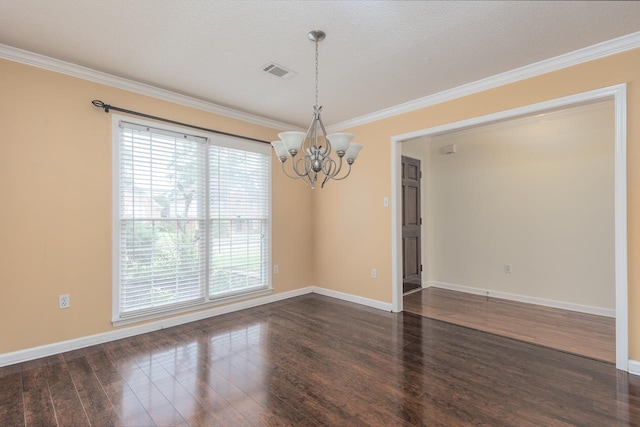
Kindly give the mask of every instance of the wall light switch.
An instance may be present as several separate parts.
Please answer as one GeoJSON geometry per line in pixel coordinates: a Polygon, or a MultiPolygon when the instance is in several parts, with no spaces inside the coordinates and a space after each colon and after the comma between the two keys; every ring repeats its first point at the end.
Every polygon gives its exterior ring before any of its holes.
{"type": "Polygon", "coordinates": [[[274,265],[273,268],[273,274],[275,275],[279,274],[279,267],[278,265],[274,265]]]}
{"type": "Polygon", "coordinates": [[[387,207],[389,206],[389,198],[387,197],[385,197],[383,201],[384,206],[387,207]]]}
{"type": "Polygon", "coordinates": [[[376,269],[372,269],[371,272],[371,277],[373,278],[377,278],[377,271],[376,269]]]}

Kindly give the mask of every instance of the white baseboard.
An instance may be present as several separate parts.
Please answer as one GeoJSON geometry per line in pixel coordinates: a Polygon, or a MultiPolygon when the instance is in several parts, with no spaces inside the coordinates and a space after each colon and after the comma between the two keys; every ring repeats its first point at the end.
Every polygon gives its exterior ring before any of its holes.
{"type": "Polygon", "coordinates": [[[547,299],[508,293],[478,288],[436,281],[429,281],[427,287],[434,287],[479,295],[488,296],[495,298],[515,301],[533,304],[579,312],[583,313],[615,318],[615,309],[603,308],[547,299]]]}
{"type": "Polygon", "coordinates": [[[376,300],[358,296],[351,294],[341,292],[319,287],[313,286],[312,288],[312,292],[322,295],[335,298],[354,303],[390,312],[392,309],[392,304],[376,300]]]}
{"type": "Polygon", "coordinates": [[[26,349],[3,354],[0,354],[0,367],[61,353],[86,347],[133,336],[171,327],[224,314],[307,294],[312,292],[312,287],[306,287],[300,289],[247,300],[223,306],[214,307],[209,309],[142,324],[115,329],[111,331],[26,349]]]}
{"type": "Polygon", "coordinates": [[[182,315],[150,322],[139,325],[119,328],[111,331],[26,349],[3,354],[0,354],[0,367],[32,360],[107,342],[142,334],[171,327],[250,308],[303,295],[311,293],[315,293],[391,312],[391,304],[354,295],[314,286],[309,286],[295,290],[252,299],[182,315]]]}
{"type": "Polygon", "coordinates": [[[628,362],[628,372],[631,374],[636,375],[640,375],[640,361],[630,360],[628,362]]]}

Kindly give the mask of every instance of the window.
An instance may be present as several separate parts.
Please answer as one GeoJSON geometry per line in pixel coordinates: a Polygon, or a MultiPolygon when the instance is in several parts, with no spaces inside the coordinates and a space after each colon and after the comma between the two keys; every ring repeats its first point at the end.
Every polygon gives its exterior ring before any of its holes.
{"type": "Polygon", "coordinates": [[[270,147],[264,144],[203,134],[186,134],[175,128],[162,128],[157,125],[114,116],[114,289],[113,322],[118,324],[209,304],[270,289],[270,147]]]}

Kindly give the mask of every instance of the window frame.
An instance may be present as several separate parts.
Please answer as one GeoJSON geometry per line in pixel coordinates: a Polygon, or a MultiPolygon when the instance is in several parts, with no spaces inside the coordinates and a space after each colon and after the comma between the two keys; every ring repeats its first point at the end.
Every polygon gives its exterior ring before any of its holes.
{"type": "MultiPolygon", "coordinates": [[[[131,117],[113,114],[112,119],[112,272],[112,326],[118,326],[150,320],[193,311],[270,294],[273,290],[271,269],[273,241],[272,228],[272,163],[270,146],[263,151],[268,154],[267,189],[267,224],[268,236],[266,270],[265,275],[267,283],[261,287],[227,293],[219,297],[211,297],[209,287],[210,283],[205,283],[205,288],[203,294],[204,301],[188,302],[173,304],[165,309],[159,309],[138,314],[123,314],[120,307],[120,258],[121,254],[120,245],[121,232],[120,201],[120,125],[121,121],[140,126],[181,134],[186,134],[206,139],[204,144],[256,152],[262,151],[256,148],[260,143],[243,139],[220,135],[131,117]]],[[[207,159],[204,177],[205,181],[210,180],[209,163],[207,159]]],[[[207,255],[204,270],[209,270],[211,260],[207,255]]],[[[208,245],[210,246],[209,233],[205,232],[208,245]]],[[[204,222],[208,222],[210,218],[208,212],[204,222]]],[[[207,193],[204,198],[209,199],[211,194],[207,193]]],[[[205,158],[209,156],[209,150],[206,150],[205,158]]],[[[209,246],[205,251],[209,252],[209,246]]]]}

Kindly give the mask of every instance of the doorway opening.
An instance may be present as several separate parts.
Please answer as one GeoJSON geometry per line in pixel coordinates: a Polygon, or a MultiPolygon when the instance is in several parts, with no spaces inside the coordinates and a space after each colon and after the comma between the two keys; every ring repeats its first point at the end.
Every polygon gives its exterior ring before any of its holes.
{"type": "MultiPolygon", "coordinates": [[[[545,113],[556,110],[610,99],[614,103],[615,140],[614,144],[613,199],[614,238],[615,312],[615,352],[616,368],[628,371],[627,257],[626,206],[626,85],[619,85],[493,114],[392,137],[392,213],[393,231],[392,235],[393,305],[394,311],[403,311],[402,294],[402,244],[401,221],[402,189],[400,176],[402,149],[402,143],[420,138],[432,137],[457,130],[466,129],[483,124],[494,123],[509,119],[545,113]]],[[[511,265],[505,261],[504,272],[511,272],[511,265]]]]}

